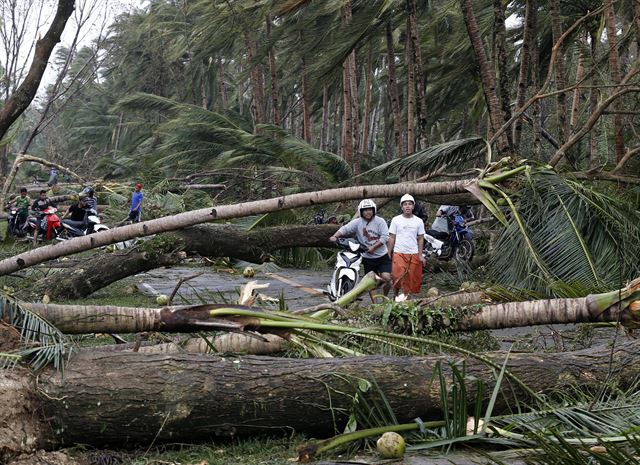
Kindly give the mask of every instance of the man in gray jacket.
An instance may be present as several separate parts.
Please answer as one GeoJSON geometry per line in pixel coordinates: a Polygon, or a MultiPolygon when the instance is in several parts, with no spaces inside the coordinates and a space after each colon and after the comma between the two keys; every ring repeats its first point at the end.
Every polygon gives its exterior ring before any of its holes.
{"type": "MultiPolygon", "coordinates": [[[[383,279],[383,292],[385,296],[388,295],[391,285],[391,260],[388,255],[386,244],[389,238],[388,227],[386,221],[382,218],[376,215],[377,211],[376,205],[374,201],[370,199],[365,199],[360,202],[358,208],[359,216],[340,228],[329,240],[334,242],[341,237],[355,237],[359,243],[367,247],[367,251],[363,253],[363,262],[365,274],[372,270],[383,279]]],[[[370,292],[371,301],[375,303],[373,291],[370,292]]]]}

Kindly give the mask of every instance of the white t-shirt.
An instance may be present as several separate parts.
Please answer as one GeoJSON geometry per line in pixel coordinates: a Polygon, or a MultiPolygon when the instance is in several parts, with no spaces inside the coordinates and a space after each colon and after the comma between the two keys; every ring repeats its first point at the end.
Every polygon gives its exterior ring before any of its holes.
{"type": "Polygon", "coordinates": [[[415,254],[419,252],[418,247],[418,236],[425,233],[424,223],[420,218],[414,215],[408,219],[402,215],[398,215],[392,219],[389,231],[390,234],[395,234],[396,237],[393,251],[396,252],[406,254],[415,254]]]}

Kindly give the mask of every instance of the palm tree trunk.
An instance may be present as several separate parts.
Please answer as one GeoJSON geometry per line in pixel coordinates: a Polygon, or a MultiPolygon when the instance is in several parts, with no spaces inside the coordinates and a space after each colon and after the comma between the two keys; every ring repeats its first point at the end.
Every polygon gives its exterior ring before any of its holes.
{"type": "Polygon", "coordinates": [[[419,107],[418,114],[419,118],[418,125],[419,134],[418,135],[418,149],[425,149],[428,145],[427,109],[426,88],[426,78],[423,64],[417,16],[417,7],[416,0],[407,0],[409,13],[409,32],[411,39],[414,61],[417,77],[417,83],[418,103],[419,107]]]}
{"type": "Polygon", "coordinates": [[[342,64],[343,72],[343,109],[342,140],[342,157],[351,168],[353,165],[353,123],[352,118],[351,91],[349,65],[349,59],[348,56],[342,64]]]}
{"type": "MultiPolygon", "coordinates": [[[[494,38],[496,73],[498,96],[501,106],[503,120],[508,121],[511,117],[511,103],[509,70],[509,66],[506,48],[506,41],[505,8],[503,0],[493,0],[494,18],[494,38]]],[[[507,139],[511,139],[511,131],[505,131],[507,139]]]]}
{"type": "MultiPolygon", "coordinates": [[[[516,111],[520,110],[524,105],[528,87],[529,75],[531,60],[531,49],[532,41],[537,40],[537,33],[536,29],[537,21],[537,0],[527,0],[525,14],[525,19],[522,48],[521,52],[520,63],[515,105],[516,111]]],[[[517,150],[520,144],[523,122],[523,118],[518,118],[513,129],[513,140],[514,146],[517,150]]]]}
{"type": "Polygon", "coordinates": [[[372,91],[373,69],[373,44],[370,43],[369,46],[367,66],[365,80],[365,90],[362,129],[360,147],[360,151],[365,154],[368,154],[369,150],[369,133],[371,126],[371,105],[372,91]]]}
{"type": "MultiPolygon", "coordinates": [[[[558,127],[558,139],[561,145],[565,143],[568,137],[568,126],[566,93],[558,93],[556,103],[556,115],[558,127]]],[[[560,4],[560,0],[551,0],[550,11],[552,30],[552,34],[553,44],[557,43],[563,32],[562,28],[560,4]]],[[[559,49],[555,65],[555,73],[556,89],[560,90],[566,88],[565,63],[564,47],[561,45],[559,49]]]]}
{"type": "MultiPolygon", "coordinates": [[[[532,114],[533,144],[533,151],[536,159],[540,159],[541,153],[541,137],[542,127],[540,101],[536,100],[532,105],[532,114]]],[[[535,34],[531,44],[531,73],[530,71],[531,86],[534,90],[539,88],[539,50],[537,38],[537,34],[535,34]]],[[[534,17],[535,23],[533,30],[537,32],[537,14],[534,17]]]]}
{"type": "Polygon", "coordinates": [[[311,144],[312,140],[311,115],[310,89],[309,82],[309,78],[306,65],[306,59],[303,55],[301,59],[302,71],[302,95],[303,117],[303,138],[307,143],[311,144]]]}
{"type": "Polygon", "coordinates": [[[251,33],[245,31],[244,36],[249,62],[250,62],[251,70],[250,74],[253,98],[252,99],[252,112],[254,119],[254,132],[257,132],[257,126],[261,124],[265,123],[264,108],[264,86],[262,69],[260,64],[255,63],[256,51],[256,43],[255,43],[251,33]]]}
{"type": "Polygon", "coordinates": [[[396,76],[395,53],[393,39],[393,32],[391,20],[388,20],[386,24],[387,60],[388,58],[388,86],[387,86],[393,114],[394,141],[396,148],[396,156],[400,157],[405,154],[403,139],[402,123],[396,76]]]}
{"type": "Polygon", "coordinates": [[[198,224],[225,219],[241,217],[306,206],[372,197],[394,197],[409,193],[423,197],[460,193],[465,193],[468,180],[421,183],[407,183],[388,185],[373,185],[323,190],[231,205],[225,205],[196,210],[116,228],[87,236],[75,238],[63,243],[41,247],[0,261],[0,276],[12,273],[21,269],[56,258],[131,239],[181,229],[198,224]]]}
{"type": "MultiPolygon", "coordinates": [[[[592,34],[590,44],[592,73],[591,86],[589,93],[589,114],[594,114],[598,106],[599,94],[599,90],[597,86],[597,44],[595,35],[592,34]]],[[[589,165],[591,169],[599,165],[598,140],[598,132],[597,125],[594,126],[589,133],[589,165]]]]}
{"type": "MultiPolygon", "coordinates": [[[[228,94],[227,90],[224,63],[224,59],[221,55],[218,59],[219,79],[222,108],[225,113],[228,110],[229,106],[228,94]]],[[[242,114],[241,109],[239,114],[242,114]]],[[[240,103],[240,96],[239,101],[240,103]]]]}
{"type": "MultiPolygon", "coordinates": [[[[570,117],[569,127],[571,132],[574,132],[577,124],[581,95],[580,87],[577,87],[574,89],[573,96],[570,117]]],[[[579,52],[580,54],[578,60],[577,67],[575,75],[576,87],[581,82],[584,77],[585,65],[586,58],[583,53],[579,52]]]]}
{"type": "Polygon", "coordinates": [[[634,22],[635,29],[636,45],[636,50],[640,50],[640,2],[633,2],[634,22]]]}
{"type": "Polygon", "coordinates": [[[357,73],[356,60],[356,54],[353,49],[349,57],[349,75],[351,112],[353,125],[354,155],[357,158],[360,151],[359,142],[360,138],[358,136],[360,129],[359,104],[359,97],[357,73]]]}
{"type": "MultiPolygon", "coordinates": [[[[615,85],[620,84],[621,80],[620,63],[617,43],[616,20],[615,12],[612,0],[605,0],[605,20],[609,52],[608,56],[611,79],[615,85]]],[[[617,164],[624,157],[625,151],[624,136],[623,132],[624,126],[624,122],[623,115],[618,112],[622,109],[622,104],[621,100],[616,100],[612,106],[615,113],[614,118],[614,134],[615,160],[617,164]]]]}
{"type": "Polygon", "coordinates": [[[327,87],[324,85],[323,92],[322,119],[322,121],[320,147],[321,151],[326,151],[328,148],[329,142],[331,138],[329,132],[329,127],[330,101],[328,95],[327,87]]]}
{"type": "Polygon", "coordinates": [[[415,85],[414,78],[414,68],[412,44],[410,31],[411,27],[409,17],[407,16],[406,24],[405,45],[405,63],[407,79],[406,89],[407,99],[406,109],[407,119],[407,154],[415,153],[414,117],[414,110],[415,106],[414,97],[414,89],[415,85]]]}
{"type": "MultiPolygon", "coordinates": [[[[42,372],[32,385],[16,383],[16,374],[5,370],[0,373],[4,397],[13,392],[12,403],[18,398],[26,402],[18,416],[10,409],[0,409],[0,422],[8,426],[10,431],[36,431],[32,442],[40,446],[46,438],[63,445],[80,443],[98,447],[108,444],[112,447],[152,444],[156,442],[209,441],[216,436],[262,434],[266,431],[298,432],[320,437],[332,435],[346,425],[355,395],[361,395],[358,380],[374,381],[400,423],[413,421],[416,417],[429,418],[446,408],[441,402],[439,379],[434,374],[438,364],[446,381],[455,377],[450,365],[464,363],[467,395],[471,400],[480,394],[486,406],[496,385],[496,370],[475,358],[447,355],[411,357],[370,356],[323,359],[292,359],[254,356],[224,357],[202,354],[154,355],[131,352],[114,354],[101,351],[73,353],[64,373],[42,372]],[[42,412],[54,428],[23,428],[40,418],[36,412],[42,412]]],[[[563,353],[511,353],[507,365],[509,374],[518,378],[534,392],[543,395],[567,389],[567,382],[585,389],[598,387],[611,378],[611,360],[615,360],[617,384],[627,385],[637,378],[640,343],[630,342],[615,347],[563,353]]],[[[493,411],[494,415],[507,412],[530,395],[514,383],[502,383],[493,411]]],[[[482,354],[496,365],[503,365],[505,353],[482,354]]],[[[5,443],[15,438],[4,435],[0,445],[9,450],[5,443]]],[[[23,441],[22,450],[30,445],[23,441]]]]}
{"type": "MultiPolygon", "coordinates": [[[[238,108],[239,106],[238,112],[241,117],[244,113],[244,80],[240,77],[238,84],[238,92],[237,96],[238,102],[238,108]]],[[[243,71],[243,66],[242,57],[239,57],[238,62],[239,70],[239,74],[242,75],[243,71]]]]}
{"type": "MultiPolygon", "coordinates": [[[[471,0],[459,0],[464,17],[466,28],[478,62],[485,100],[488,110],[491,132],[496,134],[504,123],[504,118],[501,112],[502,106],[497,91],[496,77],[491,63],[488,59],[482,40],[473,8],[471,0]]],[[[498,146],[500,152],[504,152],[508,151],[509,143],[504,133],[499,137],[498,146]]]]}
{"type": "MultiPolygon", "coordinates": [[[[271,80],[272,113],[273,124],[277,126],[281,125],[279,110],[280,104],[279,100],[278,85],[277,71],[274,47],[272,43],[269,50],[269,68],[271,80]]],[[[272,24],[271,15],[268,14],[266,18],[266,33],[267,41],[270,42],[272,24]]]]}

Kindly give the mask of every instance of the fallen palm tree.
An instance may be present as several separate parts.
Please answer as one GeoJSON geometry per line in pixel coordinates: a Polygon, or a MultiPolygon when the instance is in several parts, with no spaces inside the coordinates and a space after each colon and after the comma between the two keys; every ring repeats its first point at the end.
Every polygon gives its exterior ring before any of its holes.
{"type": "MultiPolygon", "coordinates": [[[[429,326],[434,329],[474,330],[550,324],[598,322],[618,322],[634,328],[640,320],[640,277],[623,289],[601,294],[593,294],[583,298],[563,299],[550,299],[487,305],[482,302],[488,297],[482,292],[462,293],[449,297],[435,297],[418,301],[416,308],[424,318],[439,318],[429,326]],[[437,305],[441,307],[462,306],[460,310],[443,314],[428,309],[437,305]]],[[[243,318],[233,311],[256,311],[248,307],[224,305],[202,305],[187,307],[141,308],[106,306],[63,305],[30,303],[21,303],[23,307],[38,314],[64,333],[76,334],[87,333],[119,333],[151,331],[179,332],[199,330],[207,326],[213,329],[254,330],[264,328],[265,322],[258,318],[243,318]]],[[[354,295],[359,294],[360,288],[355,290],[337,302],[338,306],[343,305],[354,295]]],[[[363,280],[363,286],[376,284],[371,281],[363,280]]],[[[335,310],[334,306],[327,303],[326,308],[335,310]]],[[[303,313],[299,310],[294,313],[303,313]]]]}
{"type": "MultiPolygon", "coordinates": [[[[360,379],[377,383],[401,423],[419,417],[426,420],[438,418],[443,407],[439,395],[439,380],[433,375],[436,363],[465,361],[468,379],[482,380],[485,402],[495,383],[496,371],[504,359],[504,354],[497,353],[484,356],[493,366],[477,359],[447,355],[424,357],[396,357],[376,356],[324,359],[289,359],[265,357],[223,357],[199,354],[159,355],[83,351],[72,356],[64,373],[48,372],[40,374],[32,385],[16,372],[0,372],[3,388],[0,403],[0,425],[13,433],[0,435],[0,449],[6,454],[46,446],[50,448],[78,443],[100,446],[130,446],[158,441],[206,441],[214,437],[296,431],[318,436],[329,436],[344,428],[360,379]]],[[[613,376],[620,385],[628,384],[638,376],[639,343],[633,342],[611,348],[553,354],[512,354],[507,365],[510,375],[521,380],[528,390],[516,385],[502,387],[494,409],[495,414],[506,411],[531,395],[551,393],[576,383],[586,386],[596,386],[613,376]]],[[[468,396],[476,396],[477,383],[468,381],[468,396]]],[[[444,367],[447,380],[452,374],[444,367]]]]}

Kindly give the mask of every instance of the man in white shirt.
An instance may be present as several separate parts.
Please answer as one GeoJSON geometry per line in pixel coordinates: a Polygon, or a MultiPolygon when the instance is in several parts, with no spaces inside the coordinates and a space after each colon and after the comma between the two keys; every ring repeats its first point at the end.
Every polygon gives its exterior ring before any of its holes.
{"type": "Polygon", "coordinates": [[[401,199],[402,214],[393,218],[389,230],[389,239],[387,245],[392,262],[392,278],[394,288],[397,296],[401,291],[406,295],[419,293],[422,280],[422,269],[426,260],[423,255],[424,239],[425,230],[423,220],[413,215],[415,200],[411,195],[405,194],[401,199]]]}

